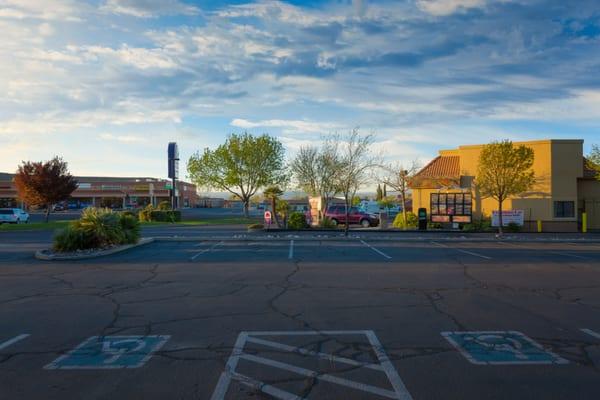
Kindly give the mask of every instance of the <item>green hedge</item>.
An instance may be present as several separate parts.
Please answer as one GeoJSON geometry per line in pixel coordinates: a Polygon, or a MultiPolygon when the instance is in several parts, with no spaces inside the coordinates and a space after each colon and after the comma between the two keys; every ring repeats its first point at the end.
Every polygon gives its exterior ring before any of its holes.
{"type": "Polygon", "coordinates": [[[146,208],[140,211],[138,215],[141,222],[181,222],[181,212],[176,210],[157,210],[153,208],[146,207],[146,208]]]}
{"type": "Polygon", "coordinates": [[[295,212],[290,215],[288,222],[288,228],[294,230],[299,230],[304,229],[308,227],[304,213],[299,212],[295,212]]]}
{"type": "Polygon", "coordinates": [[[109,209],[91,208],[87,208],[83,211],[80,219],[72,222],[64,229],[56,234],[54,238],[54,250],[60,252],[69,252],[88,249],[102,248],[114,245],[132,244],[137,242],[140,237],[140,229],[139,222],[134,216],[115,212],[109,209]]]}

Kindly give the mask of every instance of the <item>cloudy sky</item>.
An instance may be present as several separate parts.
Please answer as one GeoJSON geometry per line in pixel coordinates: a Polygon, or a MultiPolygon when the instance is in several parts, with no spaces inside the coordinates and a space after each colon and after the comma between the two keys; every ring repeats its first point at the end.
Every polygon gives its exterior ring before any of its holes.
{"type": "Polygon", "coordinates": [[[317,141],[324,135],[357,127],[377,134],[377,145],[391,159],[428,161],[442,148],[497,139],[584,138],[588,150],[592,143],[600,143],[600,5],[597,0],[291,0],[287,1],[151,0],[0,0],[0,171],[14,171],[21,160],[43,160],[59,154],[69,162],[72,172],[79,175],[166,176],[166,142],[178,141],[184,160],[197,149],[219,145],[230,132],[268,133],[279,137],[292,155],[299,146],[317,141]]]}

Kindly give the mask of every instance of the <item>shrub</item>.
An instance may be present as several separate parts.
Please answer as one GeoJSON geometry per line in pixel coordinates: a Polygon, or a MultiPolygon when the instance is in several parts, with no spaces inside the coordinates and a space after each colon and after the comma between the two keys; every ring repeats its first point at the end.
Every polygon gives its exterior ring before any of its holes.
{"type": "Polygon", "coordinates": [[[91,248],[95,247],[91,243],[89,236],[82,231],[71,224],[56,234],[54,238],[54,243],[53,247],[55,251],[62,252],[72,252],[78,250],[91,248]]]}
{"type": "Polygon", "coordinates": [[[482,218],[478,220],[473,220],[472,223],[463,225],[462,228],[463,231],[474,232],[483,232],[492,230],[491,224],[491,220],[482,218]]]}
{"type": "Polygon", "coordinates": [[[168,201],[162,201],[158,204],[157,208],[158,210],[165,211],[172,210],[172,207],[170,202],[168,201]]]}
{"type": "Polygon", "coordinates": [[[300,212],[295,212],[290,215],[288,222],[288,226],[290,229],[297,230],[304,229],[308,227],[308,225],[306,221],[306,218],[304,214],[300,212]]]}
{"type": "Polygon", "coordinates": [[[428,222],[427,227],[428,230],[439,230],[443,228],[443,226],[441,223],[437,222],[428,222]]]}
{"type": "Polygon", "coordinates": [[[113,245],[130,244],[136,243],[140,237],[140,229],[138,220],[132,215],[127,215],[123,213],[116,213],[109,209],[91,208],[87,208],[82,213],[80,219],[72,222],[63,230],[57,233],[54,238],[54,251],[65,252],[88,249],[101,248],[113,245]]]}
{"type": "Polygon", "coordinates": [[[510,222],[507,226],[506,231],[512,233],[516,233],[521,231],[521,226],[518,224],[514,222],[510,222]]]}
{"type": "Polygon", "coordinates": [[[125,215],[134,217],[137,221],[138,216],[134,211],[126,210],[121,212],[121,215],[125,215]]]}
{"type": "MultiPolygon", "coordinates": [[[[151,205],[148,205],[142,210],[138,213],[139,219],[142,222],[172,222],[172,223],[181,221],[181,212],[177,210],[164,209],[156,208],[151,205]]],[[[161,202],[162,204],[167,202],[161,202]]]]}
{"type": "Polygon", "coordinates": [[[120,214],[120,225],[123,232],[123,244],[132,244],[137,243],[140,237],[140,226],[138,221],[136,217],[131,215],[120,214]]]}
{"type": "Polygon", "coordinates": [[[418,225],[418,218],[415,214],[411,212],[407,212],[406,214],[407,218],[407,223],[405,227],[403,213],[398,213],[395,218],[392,225],[397,228],[405,229],[410,228],[416,228],[418,225]]]}
{"type": "Polygon", "coordinates": [[[257,223],[255,224],[248,225],[247,229],[250,230],[257,230],[264,229],[264,225],[262,224],[257,223]]]}

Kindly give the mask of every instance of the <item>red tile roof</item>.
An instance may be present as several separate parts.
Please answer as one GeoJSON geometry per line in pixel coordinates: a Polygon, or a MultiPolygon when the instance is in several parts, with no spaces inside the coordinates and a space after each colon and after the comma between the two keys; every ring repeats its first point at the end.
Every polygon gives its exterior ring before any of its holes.
{"type": "Polygon", "coordinates": [[[439,156],[434,159],[416,174],[414,178],[460,178],[460,156],[439,156]]]}

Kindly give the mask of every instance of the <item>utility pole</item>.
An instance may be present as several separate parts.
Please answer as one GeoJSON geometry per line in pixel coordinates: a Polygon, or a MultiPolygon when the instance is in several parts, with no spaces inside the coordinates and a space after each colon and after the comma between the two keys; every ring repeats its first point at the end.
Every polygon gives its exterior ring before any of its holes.
{"type": "Polygon", "coordinates": [[[177,202],[177,188],[176,183],[178,178],[179,170],[179,157],[178,146],[176,142],[170,142],[168,145],[168,176],[171,180],[171,201],[172,209],[176,209],[178,205],[177,202]]]}

